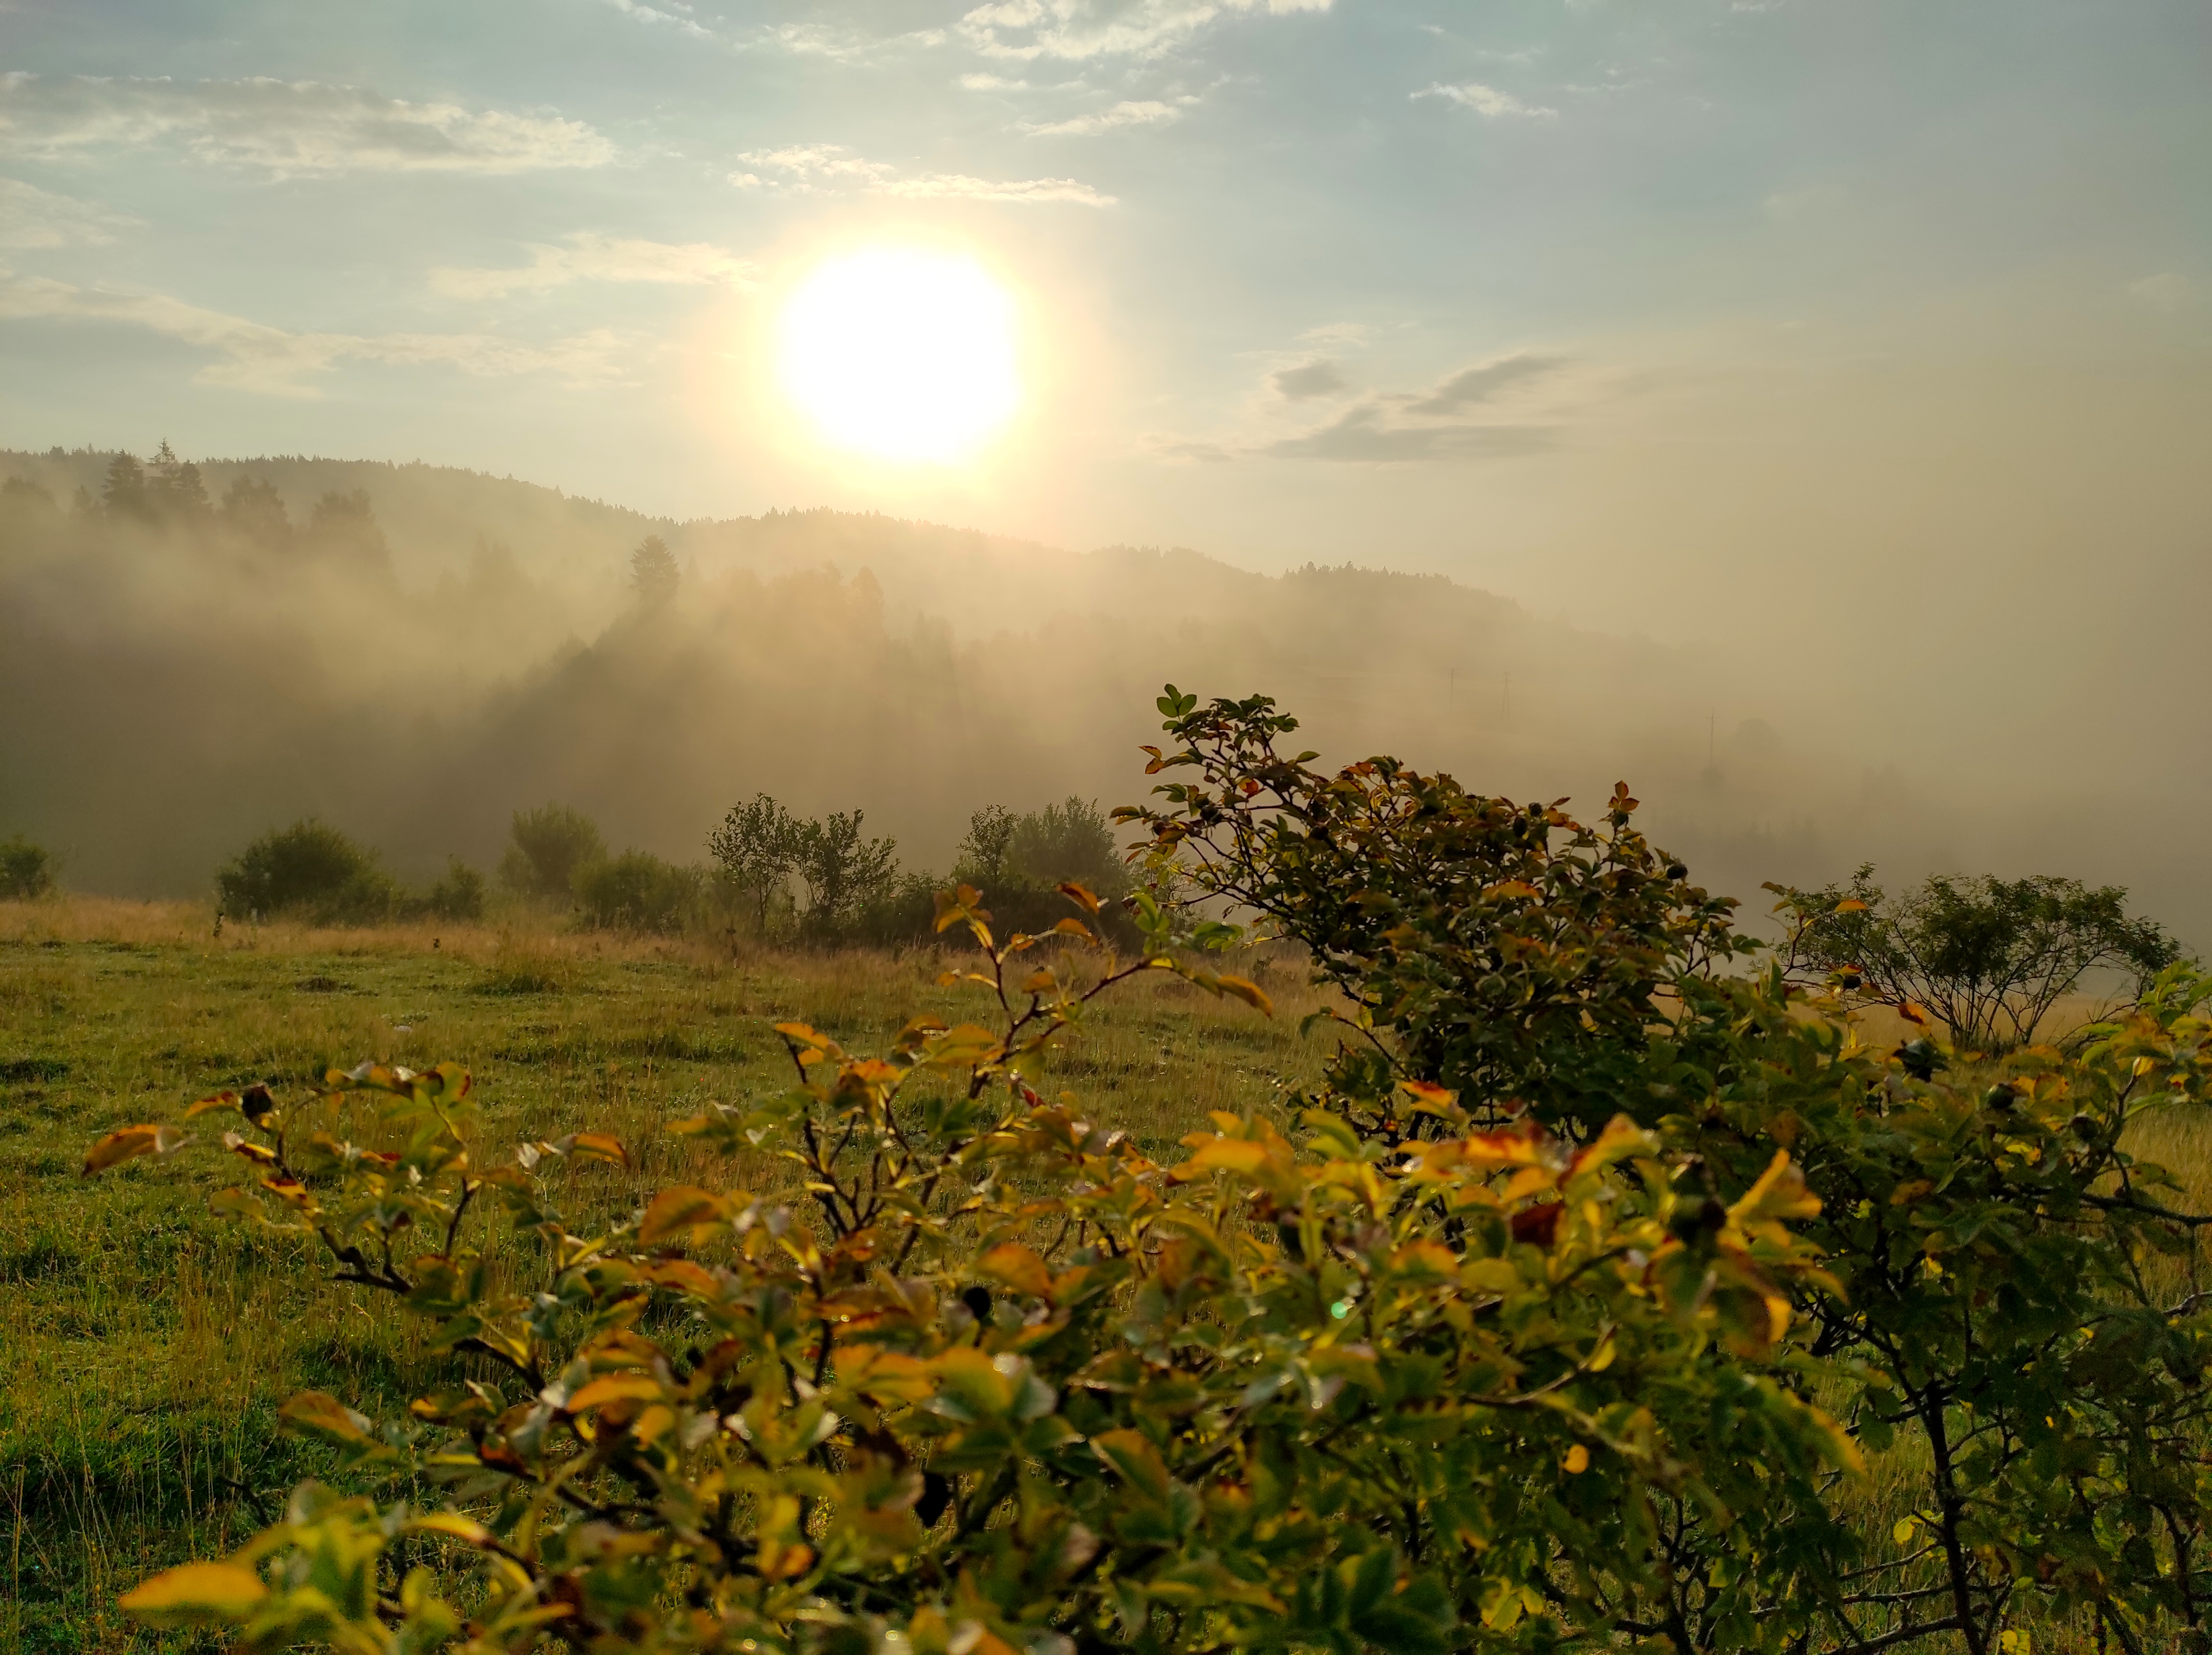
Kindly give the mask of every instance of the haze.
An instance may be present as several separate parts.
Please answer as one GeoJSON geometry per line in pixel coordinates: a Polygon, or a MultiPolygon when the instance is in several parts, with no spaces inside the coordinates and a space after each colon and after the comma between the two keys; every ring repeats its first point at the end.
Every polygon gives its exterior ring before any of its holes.
{"type": "MultiPolygon", "coordinates": [[[[788,782],[820,809],[862,803],[939,859],[971,795],[1137,794],[1130,753],[1160,676],[1206,693],[1274,692],[1346,752],[1385,748],[1486,787],[1602,796],[1620,770],[1735,889],[1885,862],[2119,880],[2199,948],[2212,946],[2212,898],[2197,863],[2212,729],[2202,632],[2212,591],[2212,14],[2199,3],[1887,3],[1881,0],[1429,4],[1341,0],[1008,0],[988,5],[495,0],[469,6],[0,5],[0,467],[67,502],[119,448],[212,461],[307,454],[489,474],[207,464],[213,493],[240,475],[276,481],[297,524],[326,488],[367,488],[392,555],[373,600],[122,547],[94,573],[21,518],[0,548],[0,826],[56,836],[94,883],[175,890],[279,814],[325,809],[407,858],[483,852],[510,808],[574,792],[641,842],[691,856],[717,803],[788,782]],[[915,440],[934,416],[855,442],[796,406],[778,351],[792,296],[826,266],[886,249],[987,275],[1016,368],[959,442],[915,440]],[[657,669],[620,582],[629,548],[658,530],[687,563],[688,676],[657,669]],[[965,791],[913,755],[951,727],[1021,774],[965,791]],[[597,661],[589,741],[514,734],[597,661]],[[191,822],[155,847],[122,825],[149,805],[150,765],[191,822]],[[1442,585],[1260,580],[1311,563],[1449,577],[1442,585]],[[947,726],[912,683],[959,682],[996,722],[947,726]],[[270,722],[270,683],[313,683],[328,724],[270,722]],[[877,640],[921,677],[853,678],[839,644],[877,640]],[[149,664],[221,659],[250,671],[166,679],[149,664]],[[1111,546],[1196,548],[1200,558],[1079,554],[1111,546]],[[446,812],[393,802],[435,775],[446,812]],[[763,517],[795,506],[898,518],[763,517]]],[[[966,383],[990,336],[927,369],[966,383]]]]}

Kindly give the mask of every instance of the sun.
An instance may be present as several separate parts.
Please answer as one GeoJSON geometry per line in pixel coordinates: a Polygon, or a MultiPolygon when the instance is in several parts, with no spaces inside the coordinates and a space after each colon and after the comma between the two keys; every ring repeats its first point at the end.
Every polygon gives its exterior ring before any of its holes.
{"type": "Polygon", "coordinates": [[[1016,306],[1008,292],[972,258],[926,249],[879,246],[842,255],[817,267],[796,287],[780,315],[778,367],[785,392],[831,445],[896,462],[951,464],[969,458],[1008,421],[1021,402],[1016,306]]]}

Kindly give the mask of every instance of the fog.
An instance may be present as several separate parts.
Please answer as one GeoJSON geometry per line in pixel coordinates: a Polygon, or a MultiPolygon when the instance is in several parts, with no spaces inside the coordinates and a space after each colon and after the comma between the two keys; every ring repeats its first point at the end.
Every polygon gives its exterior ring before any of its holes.
{"type": "MultiPolygon", "coordinates": [[[[678,524],[532,484],[447,469],[283,458],[154,466],[138,494],[111,480],[112,452],[0,454],[0,835],[21,830],[56,851],[72,888],[133,895],[204,895],[219,864],[266,828],[313,814],[375,846],[401,877],[424,880],[450,856],[495,864],[514,809],[558,799],[596,817],[611,842],[691,862],[728,806],[764,791],[805,814],[861,808],[910,869],[944,869],[972,810],[995,803],[1024,809],[1075,792],[1111,806],[1144,795],[1139,743],[1157,738],[1158,688],[1275,696],[1331,762],[1387,751],[1489,792],[1595,803],[1624,778],[1644,801],[1649,829],[1713,886],[1764,912],[1761,881],[1826,881],[1866,860],[1899,877],[1933,870],[2057,873],[2131,884],[2142,906],[2197,943],[2212,937],[2212,912],[2191,862],[2202,755],[2189,750],[2128,794],[2069,798],[2059,768],[2047,788],[1993,785],[1979,761],[1947,783],[1940,739],[1854,715],[1849,686],[1805,682],[1785,634],[1698,652],[1582,630],[1441,577],[1342,567],[1254,574],[1184,549],[1068,550],[871,515],[811,511],[678,524]],[[673,596],[648,601],[630,588],[629,553],[658,534],[681,570],[673,596]]],[[[1862,624],[1893,598],[1861,592],[1819,625],[1862,624]]]]}

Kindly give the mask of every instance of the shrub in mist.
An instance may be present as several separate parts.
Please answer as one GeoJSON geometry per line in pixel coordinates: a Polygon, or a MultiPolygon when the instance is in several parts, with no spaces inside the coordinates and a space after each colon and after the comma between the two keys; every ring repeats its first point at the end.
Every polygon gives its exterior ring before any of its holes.
{"type": "Polygon", "coordinates": [[[699,912],[705,881],[702,870],[670,863],[647,852],[633,850],[614,858],[592,861],[577,870],[574,891],[580,918],[592,927],[668,933],[680,931],[699,912]]]}
{"type": "Polygon", "coordinates": [[[53,883],[52,858],[46,849],[19,834],[0,842],[0,898],[20,900],[33,899],[52,888],[53,883]]]}
{"type": "Polygon", "coordinates": [[[605,858],[605,846],[598,827],[590,818],[568,806],[550,802],[533,809],[515,811],[511,823],[511,842],[500,866],[500,882],[512,892],[541,900],[566,901],[573,897],[577,874],[583,867],[605,858]]]}
{"type": "Polygon", "coordinates": [[[1796,965],[1836,974],[1851,997],[1891,1006],[1928,1009],[1960,1046],[1986,1053],[2029,1045],[2055,1004],[2094,973],[2120,973],[2138,1000],[2164,970],[2185,957],[2179,943],[2154,920],[2129,913],[2124,888],[2088,888],[2080,881],[2048,875],[2011,879],[1933,875],[1915,888],[1892,894],[1874,882],[1873,864],[1864,864],[1849,882],[1808,891],[1769,883],[1790,927],[1787,956],[1796,965]]]}
{"type": "Polygon", "coordinates": [[[322,923],[368,924],[390,916],[401,897],[395,882],[378,866],[374,853],[360,846],[336,828],[310,817],[256,839],[216,876],[222,909],[232,917],[295,915],[322,923]]]}
{"type": "Polygon", "coordinates": [[[482,918],[486,903],[486,882],[483,873],[456,858],[449,858],[446,873],[428,892],[422,900],[423,910],[431,917],[446,920],[472,921],[482,918]]]}

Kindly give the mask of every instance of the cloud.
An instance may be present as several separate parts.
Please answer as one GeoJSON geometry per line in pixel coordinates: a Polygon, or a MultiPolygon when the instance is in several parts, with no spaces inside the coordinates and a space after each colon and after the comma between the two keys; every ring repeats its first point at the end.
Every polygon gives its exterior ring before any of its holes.
{"type": "Polygon", "coordinates": [[[968,11],[959,28],[971,46],[987,55],[1023,60],[1043,58],[1079,60],[1103,57],[1157,57],[1227,15],[1279,15],[1328,11],[1333,0],[994,0],[968,11]]]}
{"type": "Polygon", "coordinates": [[[538,169],[599,167],[614,159],[613,145],[586,124],[552,116],[410,103],[362,88],[269,79],[181,82],[165,79],[48,78],[17,71],[0,76],[0,149],[52,161],[101,148],[161,146],[202,162],[259,167],[279,178],[349,171],[515,173],[538,169]]]}
{"type": "Polygon", "coordinates": [[[1337,364],[1326,359],[1318,359],[1297,366],[1279,370],[1269,376],[1269,383],[1278,395],[1290,401],[1328,396],[1347,388],[1348,382],[1337,364]]]}
{"type": "Polygon", "coordinates": [[[760,273],[756,264],[709,244],[667,244],[647,240],[610,238],[586,231],[567,236],[563,246],[531,245],[532,261],[529,265],[499,268],[438,268],[430,273],[430,285],[439,292],[463,298],[499,298],[520,291],[548,289],[581,281],[730,286],[742,289],[754,285],[760,273]]]}
{"type": "Polygon", "coordinates": [[[0,178],[0,248],[44,249],[110,244],[116,230],[136,222],[97,205],[46,191],[17,179],[0,178]]]}
{"type": "Polygon", "coordinates": [[[1442,98],[1470,108],[1486,118],[1557,118],[1558,110],[1550,107],[1528,105],[1509,94],[1477,82],[1458,85],[1434,84],[1409,94],[1412,99],[1442,98]]]}
{"type": "Polygon", "coordinates": [[[311,397],[320,393],[307,379],[352,360],[412,366],[442,365],[478,376],[546,373],[575,383],[608,383],[619,378],[622,366],[634,353],[634,342],[607,330],[598,330],[542,346],[483,334],[394,334],[370,336],[330,333],[300,334],[196,306],[170,296],[84,288],[43,279],[0,279],[0,320],[40,319],[105,323],[142,328],[221,355],[193,376],[197,382],[271,395],[311,397]]]}
{"type": "Polygon", "coordinates": [[[1115,199],[1073,179],[988,180],[963,174],[934,173],[903,176],[890,163],[870,161],[836,145],[808,145],[741,154],[738,161],[771,175],[765,182],[758,172],[732,172],[728,180],[739,187],[797,194],[830,194],[852,188],[903,198],[954,198],[1024,203],[1067,203],[1094,207],[1111,206],[1115,199]]]}
{"type": "Polygon", "coordinates": [[[1429,392],[1403,400],[1405,412],[1417,415],[1439,416],[1460,412],[1469,407],[1487,402],[1508,388],[1553,373],[1566,365],[1564,357],[1516,355],[1473,367],[1449,377],[1429,392]]]}
{"type": "Polygon", "coordinates": [[[2194,289],[2189,279],[2177,272],[2166,271],[2148,276],[2127,284],[2124,290],[2130,298],[2147,307],[2168,313],[2176,312],[2186,307],[2194,298],[2194,289]]]}
{"type": "MultiPolygon", "coordinates": [[[[1569,359],[1520,353],[1458,370],[1425,391],[1385,392],[1364,397],[1322,425],[1285,436],[1255,441],[1155,440],[1154,449],[1171,458],[1214,463],[1256,458],[1375,464],[1462,462],[1538,452],[1557,446],[1556,427],[1521,413],[1509,418],[1456,418],[1565,368],[1569,359]]],[[[1334,361],[1318,359],[1271,374],[1269,382],[1285,400],[1302,400],[1345,389],[1346,383],[1334,361]]]]}
{"type": "Polygon", "coordinates": [[[1023,130],[1032,136],[1093,136],[1118,127],[1170,124],[1181,118],[1182,111],[1169,104],[1158,101],[1123,101],[1103,112],[1058,123],[1025,125],[1023,130]]]}
{"type": "Polygon", "coordinates": [[[687,15],[692,9],[679,0],[672,0],[677,9],[664,9],[634,0],[605,0],[605,3],[624,15],[640,22],[669,28],[695,39],[715,41],[719,37],[687,15]]]}
{"type": "Polygon", "coordinates": [[[1534,425],[1478,423],[1406,424],[1389,422],[1382,406],[1370,402],[1354,406],[1334,421],[1315,430],[1260,446],[1253,452],[1264,458],[1340,462],[1400,463],[1497,458],[1538,452],[1554,446],[1555,439],[1548,428],[1534,425]]]}

